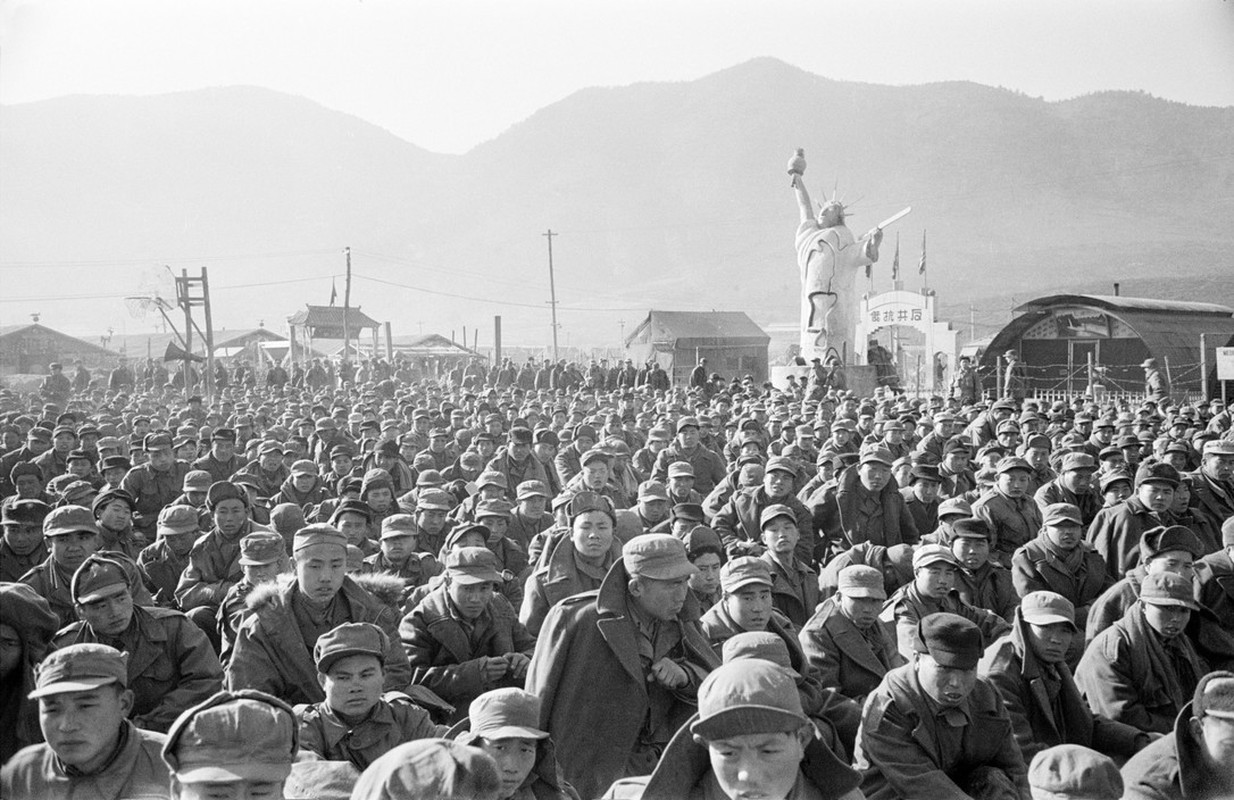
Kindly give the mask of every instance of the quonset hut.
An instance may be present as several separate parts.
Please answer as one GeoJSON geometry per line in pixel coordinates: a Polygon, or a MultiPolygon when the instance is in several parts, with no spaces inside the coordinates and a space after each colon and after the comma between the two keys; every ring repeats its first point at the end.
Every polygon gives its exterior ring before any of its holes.
{"type": "Polygon", "coordinates": [[[700,358],[707,359],[707,373],[719,373],[725,380],[750,375],[757,384],[766,381],[768,374],[768,346],[771,338],[743,312],[687,312],[651,310],[648,315],[625,339],[627,354],[637,364],[657,360],[677,383],[684,383],[700,358]]]}
{"type": "Polygon", "coordinates": [[[1209,394],[1220,394],[1215,378],[1214,348],[1234,345],[1234,308],[1211,303],[1171,301],[1120,296],[1061,294],[1036,299],[1016,307],[1015,316],[986,346],[980,368],[992,377],[1006,351],[1014,349],[1028,366],[1031,392],[1083,392],[1089,384],[1088,363],[1101,368],[1105,384],[1115,393],[1136,393],[1143,390],[1143,362],[1152,357],[1169,376],[1173,396],[1201,395],[1203,381],[1207,381],[1209,394]]]}

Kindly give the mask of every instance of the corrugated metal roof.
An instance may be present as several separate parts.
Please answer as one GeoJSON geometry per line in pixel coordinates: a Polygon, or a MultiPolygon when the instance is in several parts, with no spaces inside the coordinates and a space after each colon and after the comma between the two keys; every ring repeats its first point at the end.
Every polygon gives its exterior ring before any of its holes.
{"type": "Polygon", "coordinates": [[[73,342],[75,346],[83,347],[90,351],[111,356],[120,355],[116,351],[100,345],[50,328],[38,323],[27,323],[0,327],[0,340],[15,337],[28,332],[37,332],[73,342]]]}
{"type": "Polygon", "coordinates": [[[724,340],[739,344],[767,344],[770,340],[769,336],[743,312],[688,312],[651,310],[646,318],[626,339],[626,346],[636,342],[674,343],[683,341],[724,340]]]}
{"type": "Polygon", "coordinates": [[[1191,314],[1209,314],[1229,317],[1234,315],[1234,308],[1218,304],[1195,302],[1171,301],[1146,298],[1076,294],[1061,294],[1034,299],[1018,307],[1016,313],[1045,308],[1051,308],[1066,305],[1076,305],[1093,307],[1109,311],[1141,311],[1174,314],[1180,313],[1191,314]]]}

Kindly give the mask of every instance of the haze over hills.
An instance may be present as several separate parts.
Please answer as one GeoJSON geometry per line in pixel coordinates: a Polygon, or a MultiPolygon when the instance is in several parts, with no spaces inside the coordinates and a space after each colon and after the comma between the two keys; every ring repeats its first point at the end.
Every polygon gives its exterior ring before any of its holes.
{"type": "MultiPolygon", "coordinates": [[[[551,227],[565,344],[616,345],[620,319],[631,325],[646,308],[747,310],[761,324],[795,321],[798,280],[792,245],[798,215],[783,165],[795,146],[807,148],[807,184],[817,199],[834,188],[853,206],[849,225],[859,234],[909,204],[914,212],[891,229],[875,274],[886,288],[897,231],[906,286],[916,289],[921,230],[928,229],[929,282],[966,332],[969,302],[980,300],[978,336],[1005,318],[1010,301],[1058,291],[1102,290],[1118,279],[1125,292],[1234,303],[1234,160],[1228,146],[1234,108],[1196,108],[1133,93],[1109,92],[1055,103],[968,82],[896,87],[831,81],[772,59],[757,59],[691,82],[586,89],[553,104],[462,156],[435,155],[357,118],[266,89],[235,87],[147,97],[72,97],[2,108],[0,125],[0,278],[9,297],[110,295],[42,320],[67,331],[95,331],[125,323],[121,294],[134,293],[153,266],[210,266],[218,324],[274,327],[305,302],[326,303],[332,275],[343,273],[342,246],[353,247],[354,303],[402,333],[481,326],[486,346],[493,314],[503,314],[508,343],[543,344],[550,340],[544,230],[551,227]],[[390,285],[424,287],[473,301],[390,285]]],[[[0,323],[22,322],[30,304],[0,303],[0,323]]]]}

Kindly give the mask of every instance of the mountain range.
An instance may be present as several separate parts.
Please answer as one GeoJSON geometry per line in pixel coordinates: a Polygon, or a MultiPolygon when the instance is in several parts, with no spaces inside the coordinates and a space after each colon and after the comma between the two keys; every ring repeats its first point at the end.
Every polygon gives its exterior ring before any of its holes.
{"type": "Polygon", "coordinates": [[[68,330],[137,329],[153,322],[125,318],[122,295],[143,293],[160,268],[210,267],[216,324],[274,326],[306,303],[327,303],[332,281],[343,298],[344,246],[352,247],[353,303],[401,333],[481,328],[484,347],[494,314],[504,315],[507,344],[546,344],[550,336],[546,229],[562,234],[551,239],[564,343],[614,346],[648,308],[746,311],[762,325],[793,323],[797,313],[798,274],[792,245],[798,214],[784,164],[797,146],[807,150],[806,182],[816,200],[834,194],[850,205],[850,226],[859,234],[907,205],[913,212],[889,229],[874,280],[886,289],[897,235],[905,286],[916,289],[923,229],[928,233],[927,282],[967,336],[971,303],[980,336],[994,333],[1015,301],[1062,291],[1108,292],[1116,280],[1125,294],[1234,303],[1234,156],[1229,146],[1234,109],[1194,107],[1131,92],[1105,92],[1054,103],[1001,88],[962,82],[893,86],[834,81],[764,57],[692,81],[582,89],[460,156],[431,153],[363,120],[301,98],[253,87],[229,87],[151,96],[75,96],[0,108],[0,276],[6,296],[38,299],[0,304],[0,323],[14,322],[41,304],[55,310],[43,323],[68,330]],[[52,305],[59,293],[81,299],[52,305]]]}

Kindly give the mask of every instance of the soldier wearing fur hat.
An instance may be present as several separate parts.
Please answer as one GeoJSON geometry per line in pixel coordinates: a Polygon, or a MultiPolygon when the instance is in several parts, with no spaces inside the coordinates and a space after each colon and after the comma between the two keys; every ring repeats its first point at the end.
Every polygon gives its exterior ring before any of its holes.
{"type": "Polygon", "coordinates": [[[195,542],[189,554],[188,561],[176,590],[176,597],[180,607],[206,630],[212,630],[216,612],[226,592],[242,578],[242,571],[239,563],[241,540],[254,530],[268,530],[252,521],[248,496],[244,490],[230,482],[218,482],[211,486],[207,495],[207,508],[212,514],[214,527],[195,542]]]}
{"type": "Polygon", "coordinates": [[[695,570],[680,539],[666,534],[645,534],[628,542],[598,591],[567,598],[548,612],[529,670],[526,689],[542,699],[541,726],[557,740],[566,779],[585,797],[595,797],[617,778],[648,773],[672,735],[689,716],[701,679],[720,662],[697,626],[699,611],[688,591],[688,580],[695,570]]]}
{"type": "Polygon", "coordinates": [[[1001,697],[994,687],[976,674],[983,647],[983,634],[972,621],[949,613],[937,613],[922,618],[914,631],[911,663],[890,671],[865,703],[854,766],[863,774],[861,789],[869,800],[909,800],[913,798],[1030,800],[1024,760],[1012,735],[1012,723],[1001,697]]]}

